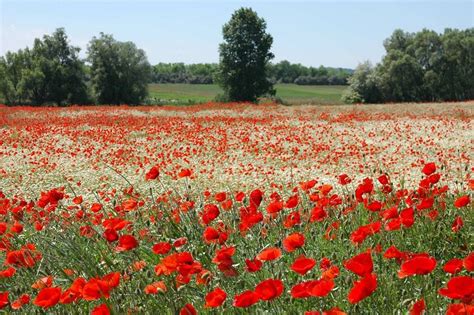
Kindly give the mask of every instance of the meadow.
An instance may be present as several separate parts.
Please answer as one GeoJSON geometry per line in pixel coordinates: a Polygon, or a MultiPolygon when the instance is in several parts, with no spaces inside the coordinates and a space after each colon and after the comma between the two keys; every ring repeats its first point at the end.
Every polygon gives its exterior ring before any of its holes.
{"type": "MultiPolygon", "coordinates": [[[[285,84],[275,84],[276,96],[280,98],[285,102],[291,104],[342,104],[341,98],[342,94],[347,87],[342,85],[307,85],[285,84]]],[[[222,89],[216,84],[166,84],[149,84],[149,98],[158,100],[170,103],[174,102],[181,103],[185,103],[189,102],[196,103],[213,101],[217,95],[223,93],[222,89]]]]}
{"type": "MultiPolygon", "coordinates": [[[[195,106],[127,107],[0,107],[0,312],[28,314],[285,314],[474,314],[474,224],[473,199],[474,102],[455,103],[322,106],[298,106],[207,103],[195,106]]],[[[306,86],[296,92],[288,87],[287,95],[302,95],[306,86]]],[[[201,89],[203,100],[216,91],[201,89]]]]}

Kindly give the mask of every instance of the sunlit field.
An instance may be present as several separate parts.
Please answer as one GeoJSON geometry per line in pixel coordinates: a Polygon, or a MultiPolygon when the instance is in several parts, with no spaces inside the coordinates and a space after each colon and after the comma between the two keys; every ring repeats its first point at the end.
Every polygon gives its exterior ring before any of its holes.
{"type": "Polygon", "coordinates": [[[206,104],[189,107],[81,107],[59,108],[0,107],[0,260],[0,307],[2,311],[29,314],[202,314],[267,313],[276,314],[393,314],[474,314],[474,219],[473,204],[474,102],[458,103],[318,106],[300,106],[229,104],[206,104]]]}
{"type": "MultiPolygon", "coordinates": [[[[290,104],[343,104],[341,97],[348,86],[338,85],[307,85],[285,84],[275,84],[276,96],[284,102],[290,104]]],[[[150,94],[150,99],[162,102],[175,102],[180,104],[206,102],[213,101],[218,94],[223,94],[223,90],[216,84],[168,84],[150,84],[148,87],[150,94]]]]}

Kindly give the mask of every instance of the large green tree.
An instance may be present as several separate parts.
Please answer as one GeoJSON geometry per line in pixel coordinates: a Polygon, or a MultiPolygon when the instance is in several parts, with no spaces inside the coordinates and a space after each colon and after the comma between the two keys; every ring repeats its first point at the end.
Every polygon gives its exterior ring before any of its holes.
{"type": "Polygon", "coordinates": [[[90,41],[88,48],[88,60],[91,64],[90,71],[92,85],[97,102],[103,104],[138,104],[144,101],[148,94],[147,85],[150,79],[151,67],[143,50],[137,48],[135,44],[131,42],[120,42],[115,40],[113,36],[101,33],[99,38],[95,37],[90,41]]]}
{"type": "Polygon", "coordinates": [[[25,49],[17,52],[7,52],[4,56],[0,57],[0,91],[7,104],[20,104],[26,102],[29,94],[25,88],[25,83],[26,79],[25,72],[30,54],[29,50],[25,49]]]}
{"type": "Polygon", "coordinates": [[[19,50],[15,53],[7,53],[5,57],[0,60],[0,70],[4,75],[0,82],[0,88],[7,101],[12,104],[28,101],[35,105],[40,105],[46,103],[54,103],[58,105],[75,104],[87,102],[87,90],[85,77],[84,64],[78,57],[80,49],[69,44],[68,38],[63,28],[59,28],[52,35],[44,35],[42,39],[36,38],[32,49],[19,50]]]}
{"type": "Polygon", "coordinates": [[[260,96],[267,94],[273,95],[275,92],[272,84],[268,79],[268,65],[270,61],[274,56],[270,50],[273,42],[272,36],[266,32],[266,23],[264,19],[259,17],[256,12],[249,8],[242,8],[234,12],[229,22],[223,26],[223,34],[224,42],[220,44],[219,50],[220,54],[220,62],[218,74],[218,80],[230,101],[247,101],[256,102],[260,96]]]}
{"type": "Polygon", "coordinates": [[[376,103],[382,101],[382,97],[381,93],[380,88],[379,78],[377,77],[376,70],[369,61],[367,61],[358,65],[353,74],[348,80],[350,86],[345,92],[343,96],[343,100],[350,103],[376,103]]]}
{"type": "Polygon", "coordinates": [[[346,96],[346,100],[354,102],[360,101],[365,102],[373,102],[373,92],[378,90],[379,96],[376,100],[381,102],[412,101],[445,101],[474,99],[474,28],[463,30],[447,29],[441,34],[425,29],[416,33],[408,33],[401,30],[395,30],[391,36],[384,41],[386,53],[381,62],[375,68],[370,70],[370,75],[364,75],[365,66],[360,66],[350,81],[349,92],[346,96]],[[374,88],[364,88],[370,85],[374,88]]]}

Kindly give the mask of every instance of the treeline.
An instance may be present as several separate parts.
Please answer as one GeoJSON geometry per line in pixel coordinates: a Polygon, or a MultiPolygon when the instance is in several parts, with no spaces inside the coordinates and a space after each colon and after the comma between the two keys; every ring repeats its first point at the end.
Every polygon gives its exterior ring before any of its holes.
{"type": "Polygon", "coordinates": [[[32,48],[21,49],[16,52],[7,52],[5,56],[0,57],[0,92],[6,104],[30,104],[34,105],[53,104],[60,106],[71,104],[137,104],[143,102],[147,96],[147,85],[150,81],[151,67],[143,50],[137,48],[133,42],[117,42],[112,36],[101,33],[99,37],[93,37],[88,46],[86,60],[81,60],[78,56],[80,49],[71,45],[63,28],[59,28],[51,35],[44,35],[42,39],[36,39],[32,48]]]}
{"type": "Polygon", "coordinates": [[[447,29],[441,34],[425,29],[419,32],[413,33],[396,30],[384,43],[386,54],[380,63],[374,66],[367,62],[359,65],[349,80],[350,86],[347,93],[343,98],[348,102],[380,103],[387,102],[453,101],[474,99],[474,28],[463,30],[447,29]]]}
{"type": "MultiPolygon", "coordinates": [[[[300,85],[345,85],[353,71],[352,69],[325,67],[324,66],[316,67],[307,67],[300,64],[293,64],[285,60],[278,63],[268,65],[268,70],[269,80],[273,83],[294,83],[300,85]]],[[[211,84],[216,83],[219,65],[216,63],[201,63],[195,64],[173,63],[160,63],[152,67],[152,83],[178,83],[201,84],[211,84]]]]}

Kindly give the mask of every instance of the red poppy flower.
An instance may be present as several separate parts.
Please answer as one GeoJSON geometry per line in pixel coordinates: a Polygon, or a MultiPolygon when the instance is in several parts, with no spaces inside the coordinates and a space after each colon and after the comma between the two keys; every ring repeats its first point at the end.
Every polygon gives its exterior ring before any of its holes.
{"type": "Polygon", "coordinates": [[[225,291],[218,287],[217,288],[207,294],[205,298],[206,304],[205,302],[205,307],[212,308],[218,307],[222,305],[227,297],[227,295],[225,291]]]}
{"type": "Polygon", "coordinates": [[[404,226],[408,228],[412,226],[414,223],[414,210],[411,206],[410,208],[405,209],[400,212],[400,216],[401,222],[404,226]]]}
{"type": "Polygon", "coordinates": [[[276,298],[280,296],[284,290],[284,286],[282,281],[278,279],[268,279],[259,283],[256,287],[254,292],[261,300],[268,301],[276,298]]]}
{"type": "Polygon", "coordinates": [[[48,308],[54,306],[58,303],[61,296],[61,288],[57,287],[52,287],[48,288],[43,288],[36,297],[33,303],[37,306],[44,308],[48,308]]]}
{"type": "Polygon", "coordinates": [[[359,276],[363,277],[367,275],[372,273],[373,269],[373,264],[372,257],[370,251],[365,252],[357,255],[350,259],[345,261],[344,263],[344,267],[359,276]]]}
{"type": "Polygon", "coordinates": [[[295,233],[288,235],[283,241],[283,245],[284,249],[288,252],[292,252],[301,247],[304,245],[305,239],[304,235],[300,233],[295,233]]]}
{"type": "Polygon", "coordinates": [[[298,284],[292,287],[291,292],[292,297],[296,299],[299,298],[305,298],[313,296],[314,297],[323,297],[327,296],[334,287],[334,281],[331,279],[321,279],[317,280],[306,281],[298,284]]]}
{"type": "Polygon", "coordinates": [[[423,298],[414,303],[410,310],[409,314],[412,315],[422,315],[424,312],[426,308],[425,302],[423,298]]]}
{"type": "Polygon", "coordinates": [[[361,225],[358,229],[351,233],[350,237],[351,241],[355,244],[361,244],[367,237],[375,234],[380,232],[380,231],[382,224],[379,220],[375,222],[362,226],[361,225]]]}
{"type": "Polygon", "coordinates": [[[102,208],[102,205],[98,203],[94,203],[91,205],[91,209],[90,210],[95,213],[99,212],[102,208]]]}
{"type": "Polygon", "coordinates": [[[307,298],[311,296],[311,291],[314,285],[314,280],[312,281],[307,281],[299,283],[293,286],[291,290],[291,296],[296,299],[303,298],[307,298]]]}
{"type": "Polygon", "coordinates": [[[436,167],[435,163],[428,163],[426,164],[425,164],[422,170],[423,173],[428,176],[432,174],[436,171],[436,167]]]}
{"type": "Polygon", "coordinates": [[[333,279],[322,279],[314,281],[310,293],[311,296],[318,297],[323,297],[327,296],[334,287],[335,284],[333,279]]]}
{"type": "Polygon", "coordinates": [[[53,276],[46,276],[48,277],[43,277],[37,280],[31,287],[35,289],[40,289],[48,287],[51,287],[53,282],[53,276]]]}
{"type": "Polygon", "coordinates": [[[76,196],[76,197],[72,199],[73,203],[78,205],[82,203],[83,201],[83,197],[81,196],[76,196]]]}
{"type": "Polygon", "coordinates": [[[178,248],[185,245],[187,242],[187,238],[185,237],[181,237],[179,238],[178,238],[174,241],[172,245],[174,246],[172,247],[178,248]]]}
{"type": "Polygon", "coordinates": [[[278,248],[274,247],[270,247],[264,250],[258,254],[256,258],[262,261],[268,261],[275,260],[281,257],[281,250],[278,248]]]}
{"type": "Polygon", "coordinates": [[[355,304],[366,298],[372,294],[376,290],[377,286],[377,278],[375,274],[370,274],[359,280],[355,282],[348,295],[348,299],[351,304],[355,304]]]}
{"type": "Polygon", "coordinates": [[[159,170],[157,166],[153,166],[146,174],[145,176],[146,180],[152,180],[156,179],[159,175],[159,170]]]}
{"type": "Polygon", "coordinates": [[[431,273],[435,269],[437,262],[434,258],[425,256],[417,256],[403,262],[398,273],[398,278],[404,278],[410,276],[419,275],[423,275],[431,273]]]}
{"type": "Polygon", "coordinates": [[[427,198],[423,198],[419,204],[417,205],[417,209],[421,211],[422,210],[424,210],[432,208],[434,203],[434,198],[430,198],[426,197],[427,198]]]}
{"type": "Polygon", "coordinates": [[[321,207],[319,206],[315,206],[311,211],[310,218],[310,222],[320,222],[324,220],[328,215],[326,211],[321,207]]]}
{"type": "Polygon", "coordinates": [[[468,255],[468,256],[464,258],[463,263],[464,268],[468,271],[470,272],[474,271],[474,252],[473,252],[468,255]]]}
{"type": "Polygon", "coordinates": [[[244,293],[239,294],[234,297],[233,306],[236,307],[242,308],[249,307],[255,304],[259,301],[259,297],[258,296],[255,292],[249,290],[247,291],[242,292],[244,293]]]}
{"type": "Polygon", "coordinates": [[[351,181],[351,180],[347,174],[341,174],[340,176],[339,174],[338,180],[339,178],[339,183],[342,185],[346,185],[350,183],[351,181]]]}
{"type": "Polygon", "coordinates": [[[291,270],[301,275],[304,275],[316,265],[316,261],[303,255],[302,255],[295,259],[295,260],[291,266],[291,270]]]}
{"type": "Polygon", "coordinates": [[[203,237],[206,243],[209,243],[214,242],[219,239],[219,235],[220,235],[218,231],[212,227],[208,226],[204,231],[203,233],[203,237]]]}
{"type": "Polygon", "coordinates": [[[89,301],[97,300],[104,296],[108,297],[110,289],[105,282],[104,282],[99,279],[97,279],[93,278],[88,281],[87,282],[83,287],[81,291],[83,299],[89,301]]]}
{"type": "Polygon", "coordinates": [[[167,288],[165,282],[163,281],[159,281],[155,282],[146,286],[144,290],[145,293],[148,294],[156,294],[160,292],[166,292],[167,288]]]}
{"type": "Polygon", "coordinates": [[[129,198],[129,199],[123,202],[122,203],[122,208],[126,211],[131,211],[135,210],[138,206],[138,201],[133,198],[129,198]]]}
{"type": "Polygon", "coordinates": [[[332,266],[323,271],[321,277],[325,279],[332,279],[336,278],[339,274],[339,267],[335,266],[332,266]]]}
{"type": "MultiPolygon", "coordinates": [[[[29,304],[30,300],[30,296],[27,294],[22,294],[19,298],[11,303],[11,308],[15,310],[21,309],[24,305],[29,304]]],[[[0,303],[0,309],[1,307],[1,302],[0,303]]],[[[0,296],[0,301],[1,301],[1,297],[0,296]]]]}
{"type": "Polygon", "coordinates": [[[463,268],[463,260],[461,259],[455,258],[450,260],[443,266],[443,270],[448,273],[453,274],[459,273],[463,268]]]}
{"type": "Polygon", "coordinates": [[[214,199],[215,199],[216,202],[222,202],[226,200],[227,198],[227,194],[224,192],[220,192],[216,194],[214,199]]]}
{"type": "Polygon", "coordinates": [[[389,180],[387,175],[385,174],[384,174],[378,177],[378,179],[379,183],[383,185],[387,185],[389,184],[389,180]]]}
{"type": "Polygon", "coordinates": [[[470,301],[474,299],[474,278],[467,276],[459,276],[450,279],[447,284],[447,288],[441,288],[438,293],[452,299],[459,299],[465,302],[470,303],[470,301]]]}
{"type": "Polygon", "coordinates": [[[0,271],[0,278],[9,278],[11,277],[16,273],[16,269],[12,267],[10,267],[4,270],[0,271]]]}
{"type": "Polygon", "coordinates": [[[192,304],[188,303],[180,310],[179,315],[197,315],[197,311],[196,310],[192,304]]]}
{"type": "Polygon", "coordinates": [[[454,221],[452,225],[452,231],[456,233],[463,227],[464,223],[461,216],[457,216],[454,221]]]}
{"type": "Polygon", "coordinates": [[[96,307],[92,310],[91,315],[110,315],[110,312],[106,304],[102,304],[96,307]]]}
{"type": "Polygon", "coordinates": [[[9,305],[9,292],[7,291],[3,292],[0,292],[0,309],[2,309],[9,305]]]}
{"type": "Polygon", "coordinates": [[[247,259],[245,260],[246,266],[247,271],[251,272],[255,272],[260,270],[263,264],[260,260],[256,259],[251,260],[247,259]]]}
{"type": "Polygon", "coordinates": [[[459,304],[450,304],[446,312],[446,315],[470,315],[474,314],[474,305],[470,305],[462,303],[457,303],[459,304]]]}
{"type": "Polygon", "coordinates": [[[459,197],[455,200],[454,205],[457,208],[461,208],[467,206],[470,202],[470,197],[468,195],[464,195],[464,196],[459,197]]]}
{"type": "Polygon", "coordinates": [[[208,204],[204,206],[204,209],[202,213],[202,217],[203,223],[207,225],[219,216],[220,212],[217,206],[213,204],[208,204]]]}
{"type": "Polygon", "coordinates": [[[296,225],[301,223],[301,217],[299,211],[293,211],[285,217],[283,224],[285,228],[290,228],[296,225]]]}
{"type": "Polygon", "coordinates": [[[263,192],[258,189],[256,189],[250,193],[250,206],[257,208],[259,207],[263,198],[263,192]]]}
{"type": "Polygon", "coordinates": [[[131,250],[137,247],[138,245],[138,243],[134,236],[130,235],[122,235],[124,236],[120,236],[118,246],[116,247],[116,251],[126,251],[131,250]]]}
{"type": "Polygon", "coordinates": [[[298,196],[296,195],[292,195],[294,196],[289,197],[285,205],[285,207],[290,209],[295,208],[298,204],[298,196]]]}
{"type": "Polygon", "coordinates": [[[192,171],[189,169],[183,169],[179,172],[178,177],[181,178],[186,177],[190,177],[192,175],[192,171]]]}
{"type": "Polygon", "coordinates": [[[322,315],[347,315],[347,313],[346,313],[339,308],[338,307],[334,307],[330,309],[323,312],[322,315]]]}
{"type": "Polygon", "coordinates": [[[119,236],[116,230],[112,229],[106,229],[103,234],[104,238],[109,242],[114,242],[119,239],[119,236]]]}
{"type": "Polygon", "coordinates": [[[280,212],[283,208],[283,202],[279,201],[275,201],[270,203],[269,203],[266,210],[268,211],[266,212],[270,214],[280,212]]]}

